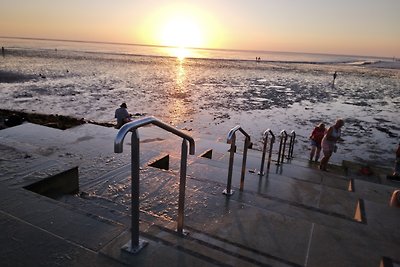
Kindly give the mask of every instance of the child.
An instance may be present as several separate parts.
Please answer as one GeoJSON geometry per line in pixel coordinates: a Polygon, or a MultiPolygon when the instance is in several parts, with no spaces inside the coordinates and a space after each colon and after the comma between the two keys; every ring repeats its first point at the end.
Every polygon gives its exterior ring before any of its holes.
{"type": "Polygon", "coordinates": [[[322,123],[319,124],[319,125],[314,128],[309,138],[311,139],[311,144],[310,161],[312,161],[315,154],[315,162],[318,162],[318,160],[320,156],[321,147],[321,143],[325,133],[325,125],[322,123]]]}

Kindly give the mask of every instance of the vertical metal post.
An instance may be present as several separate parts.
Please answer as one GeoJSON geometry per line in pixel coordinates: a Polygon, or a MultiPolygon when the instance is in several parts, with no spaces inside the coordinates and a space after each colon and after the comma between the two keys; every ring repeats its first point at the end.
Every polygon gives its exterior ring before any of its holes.
{"type": "Polygon", "coordinates": [[[260,172],[258,174],[261,176],[265,175],[264,174],[264,170],[265,158],[267,145],[268,135],[264,135],[263,138],[263,147],[261,163],[260,172]]]}
{"type": "Polygon", "coordinates": [[[289,160],[290,158],[291,151],[292,147],[292,143],[293,137],[294,136],[290,135],[289,144],[288,153],[286,158],[289,160]]]}
{"type": "Polygon", "coordinates": [[[147,242],[139,239],[139,177],[140,158],[139,141],[139,137],[136,129],[132,131],[131,144],[131,206],[131,239],[122,249],[130,253],[136,254],[138,252],[145,246],[147,245],[147,242]]]}
{"type": "Polygon", "coordinates": [[[245,140],[244,145],[243,156],[242,165],[241,174],[240,187],[240,191],[243,191],[244,183],[244,181],[246,169],[247,151],[248,151],[249,141],[250,141],[248,137],[246,137],[245,140]]]}
{"type": "Polygon", "coordinates": [[[287,140],[287,135],[285,132],[284,139],[282,154],[282,157],[281,162],[283,163],[285,155],[285,152],[287,140]]]}
{"type": "Polygon", "coordinates": [[[180,175],[179,192],[178,213],[178,219],[177,232],[183,235],[184,215],[185,192],[186,183],[187,163],[187,155],[188,151],[187,142],[184,138],[182,142],[181,155],[180,175]]]}
{"type": "Polygon", "coordinates": [[[222,193],[228,196],[229,196],[233,195],[234,191],[232,190],[231,189],[231,183],[233,170],[234,156],[236,144],[236,135],[234,134],[231,141],[230,154],[228,170],[227,187],[222,193]]]}
{"type": "Polygon", "coordinates": [[[281,153],[283,140],[282,133],[280,136],[280,141],[278,155],[278,160],[276,165],[280,165],[281,153]]]}
{"type": "Polygon", "coordinates": [[[291,133],[293,138],[292,145],[291,149],[290,158],[293,158],[293,154],[295,141],[296,135],[295,131],[291,131],[293,132],[291,133]]]}
{"type": "Polygon", "coordinates": [[[271,138],[269,152],[269,157],[268,159],[267,170],[271,169],[270,168],[270,166],[272,155],[273,144],[275,140],[275,138],[273,135],[271,138]]]}
{"type": "Polygon", "coordinates": [[[139,139],[137,129],[132,132],[131,143],[132,148],[131,159],[131,163],[132,161],[131,168],[131,216],[132,220],[131,227],[131,238],[133,247],[137,247],[139,244],[139,180],[140,160],[140,156],[139,139]]]}

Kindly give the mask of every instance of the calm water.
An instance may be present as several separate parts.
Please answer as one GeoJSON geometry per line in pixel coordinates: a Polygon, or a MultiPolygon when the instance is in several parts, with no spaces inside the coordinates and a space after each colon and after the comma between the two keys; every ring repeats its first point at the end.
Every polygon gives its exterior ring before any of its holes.
{"type": "Polygon", "coordinates": [[[308,137],[314,125],[323,122],[330,125],[340,116],[347,120],[343,132],[344,143],[339,146],[339,152],[332,157],[333,162],[339,162],[343,159],[392,165],[400,134],[400,117],[398,112],[400,105],[400,69],[375,68],[373,64],[363,65],[361,63],[390,60],[376,58],[286,53],[209,50],[194,50],[184,60],[171,57],[175,52],[171,49],[156,47],[4,39],[0,41],[6,49],[5,56],[0,58],[0,108],[82,117],[100,122],[113,122],[114,111],[122,102],[126,102],[131,113],[142,113],[155,116],[182,129],[189,130],[194,135],[224,141],[230,128],[239,124],[250,133],[257,148],[261,147],[261,133],[269,127],[277,134],[283,129],[290,131],[295,130],[298,136],[295,153],[299,157],[308,157],[308,137]],[[338,74],[335,86],[332,86],[332,75],[337,70],[338,74]],[[261,62],[256,62],[255,57],[261,57],[261,62]]]}

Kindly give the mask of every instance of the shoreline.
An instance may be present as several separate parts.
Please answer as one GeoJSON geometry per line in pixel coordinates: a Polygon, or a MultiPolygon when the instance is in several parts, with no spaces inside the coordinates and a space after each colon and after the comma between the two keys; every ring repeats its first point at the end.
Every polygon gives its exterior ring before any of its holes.
{"type": "Polygon", "coordinates": [[[83,118],[79,119],[71,116],[67,116],[56,114],[44,114],[4,109],[0,109],[0,130],[11,127],[16,126],[24,122],[28,122],[58,129],[63,130],[77,126],[87,123],[90,123],[106,127],[114,127],[115,125],[111,123],[101,123],[90,120],[86,120],[83,118]]]}
{"type": "MultiPolygon", "coordinates": [[[[106,123],[96,122],[92,120],[87,120],[83,118],[79,119],[71,116],[67,116],[55,114],[44,114],[29,112],[18,111],[16,110],[0,109],[0,131],[4,129],[16,126],[21,124],[27,122],[57,129],[64,130],[78,126],[84,124],[89,123],[105,127],[115,127],[116,124],[110,123],[106,123]],[[16,125],[8,126],[7,120],[12,120],[10,121],[16,125]]],[[[374,172],[387,172],[391,170],[390,166],[380,165],[382,164],[375,165],[370,163],[366,164],[361,163],[353,160],[343,160],[340,164],[345,168],[356,169],[360,169],[360,175],[365,176],[365,174],[361,173],[361,169],[370,168],[374,170],[374,172]]]]}

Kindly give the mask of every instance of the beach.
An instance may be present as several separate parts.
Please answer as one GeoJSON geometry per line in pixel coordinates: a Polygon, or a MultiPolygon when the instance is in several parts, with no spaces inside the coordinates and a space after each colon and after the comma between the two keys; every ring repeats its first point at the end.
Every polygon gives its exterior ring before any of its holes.
{"type": "Polygon", "coordinates": [[[295,131],[297,135],[294,156],[308,159],[309,149],[309,136],[314,126],[321,122],[331,126],[337,118],[344,118],[343,139],[337,153],[333,155],[332,162],[340,163],[345,160],[366,164],[392,166],[400,134],[400,117],[398,113],[400,105],[400,71],[398,61],[380,59],[306,55],[284,55],[263,54],[260,62],[254,60],[254,53],[236,52],[229,54],[224,51],[208,52],[207,57],[179,59],[165,55],[157,56],[155,52],[132,52],[108,45],[106,49],[101,50],[80,44],[75,47],[35,44],[30,47],[11,45],[9,40],[5,55],[0,60],[0,109],[45,114],[56,114],[106,124],[114,124],[114,111],[122,102],[126,102],[130,113],[141,116],[154,116],[194,136],[226,142],[228,130],[239,124],[250,134],[256,149],[261,149],[262,132],[270,128],[277,136],[284,128],[288,133],[295,131]],[[334,85],[332,76],[335,70],[338,74],[334,85]]]}

